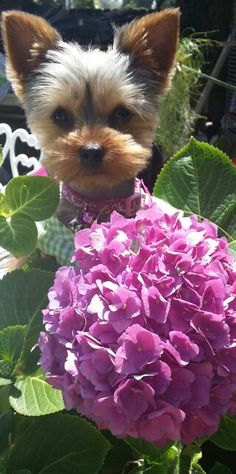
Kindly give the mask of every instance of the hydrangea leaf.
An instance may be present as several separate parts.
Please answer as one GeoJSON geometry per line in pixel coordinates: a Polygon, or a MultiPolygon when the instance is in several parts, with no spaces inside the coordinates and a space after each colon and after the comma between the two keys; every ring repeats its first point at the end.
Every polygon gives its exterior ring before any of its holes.
{"type": "Polygon", "coordinates": [[[6,379],[10,378],[15,366],[13,362],[4,360],[0,360],[0,377],[2,378],[6,378],[6,379]]]}
{"type": "Polygon", "coordinates": [[[28,377],[20,379],[16,381],[9,397],[9,401],[13,409],[19,414],[27,416],[39,416],[54,413],[64,409],[64,405],[61,393],[60,391],[53,388],[44,380],[37,377],[28,377]]]}
{"type": "MultiPolygon", "coordinates": [[[[20,371],[25,373],[30,373],[34,372],[37,368],[38,361],[40,353],[37,343],[39,337],[40,331],[44,329],[42,318],[42,312],[41,310],[44,305],[42,303],[39,311],[34,312],[27,326],[24,343],[23,345],[21,354],[19,358],[17,367],[19,367],[20,371]]],[[[38,270],[40,273],[40,278],[47,278],[44,282],[46,288],[45,296],[44,302],[47,297],[47,291],[53,282],[54,274],[49,272],[38,270]]]]}
{"type": "Polygon", "coordinates": [[[11,409],[9,402],[9,395],[12,385],[12,381],[11,384],[6,385],[6,384],[1,386],[0,389],[0,413],[3,414],[7,414],[11,409]]]}
{"type": "Polygon", "coordinates": [[[41,270],[33,270],[26,272],[19,270],[8,274],[0,281],[0,292],[1,296],[0,301],[0,330],[8,326],[12,326],[29,324],[32,321],[42,321],[42,309],[46,307],[47,303],[47,292],[53,281],[54,275],[49,272],[41,270]]]}
{"type": "Polygon", "coordinates": [[[230,468],[225,465],[222,464],[218,462],[216,462],[214,466],[210,471],[209,474],[232,474],[232,472],[230,468]]]}
{"type": "Polygon", "coordinates": [[[202,457],[202,451],[200,447],[196,444],[192,443],[183,447],[179,461],[179,472],[180,474],[189,472],[197,474],[204,474],[205,471],[204,471],[198,463],[198,462],[202,457]]]}
{"type": "Polygon", "coordinates": [[[11,380],[6,378],[0,377],[0,387],[8,385],[9,385],[13,382],[11,380]]]}
{"type": "Polygon", "coordinates": [[[227,416],[223,417],[221,421],[220,426],[216,434],[213,435],[210,439],[210,441],[220,448],[231,451],[235,451],[236,449],[236,416],[232,417],[227,416]]]}
{"type": "Polygon", "coordinates": [[[229,158],[223,152],[208,144],[199,142],[192,138],[189,143],[170,160],[164,167],[160,174],[154,187],[154,195],[166,201],[176,207],[183,210],[188,214],[197,214],[198,216],[206,218],[217,224],[222,231],[232,241],[236,236],[236,222],[235,218],[236,208],[236,169],[229,158]]]}
{"type": "Polygon", "coordinates": [[[229,244],[229,249],[234,258],[235,261],[236,259],[236,241],[234,240],[235,241],[231,241],[229,244]]]}
{"type": "Polygon", "coordinates": [[[10,215],[10,209],[6,199],[5,193],[0,193],[0,214],[7,217],[8,216],[10,215]]]}
{"type": "Polygon", "coordinates": [[[27,469],[20,469],[15,471],[11,474],[30,474],[33,472],[27,469]]]}
{"type": "Polygon", "coordinates": [[[19,212],[26,214],[34,220],[39,221],[46,219],[54,213],[59,203],[59,187],[55,180],[47,177],[37,176],[22,176],[12,179],[7,185],[5,194],[6,196],[6,200],[11,210],[11,215],[19,212]]]}
{"type": "Polygon", "coordinates": [[[3,360],[13,362],[13,363],[17,361],[21,353],[24,341],[26,329],[26,326],[19,325],[15,326],[10,326],[0,331],[0,360],[3,360]]]}
{"type": "Polygon", "coordinates": [[[10,439],[10,435],[13,430],[14,422],[13,418],[14,416],[12,412],[9,412],[5,414],[0,414],[0,453],[1,453],[9,447],[10,439]]]}
{"type": "Polygon", "coordinates": [[[7,467],[7,474],[11,473],[23,466],[34,474],[94,474],[99,472],[107,452],[110,448],[110,444],[99,431],[88,422],[78,416],[74,416],[66,414],[57,414],[41,418],[34,423],[18,440],[11,453],[7,467]]]}
{"type": "Polygon", "coordinates": [[[37,229],[35,223],[30,216],[20,213],[8,218],[3,217],[5,216],[0,215],[0,246],[2,247],[17,257],[25,256],[31,254],[35,248],[37,241],[37,229]]]}
{"type": "Polygon", "coordinates": [[[180,452],[181,447],[176,445],[169,446],[168,444],[166,448],[159,448],[153,444],[141,439],[127,438],[126,440],[129,445],[141,456],[147,458],[147,464],[150,459],[151,463],[155,462],[155,464],[152,468],[153,470],[148,469],[148,473],[151,472],[158,474],[167,474],[170,472],[174,474],[179,474],[178,468],[178,464],[180,452]]]}
{"type": "Polygon", "coordinates": [[[169,443],[166,447],[160,448],[159,448],[154,444],[144,440],[145,439],[139,439],[127,437],[125,441],[127,442],[129,446],[133,449],[139,454],[143,456],[146,456],[151,459],[156,460],[161,458],[167,454],[165,453],[172,453],[179,454],[180,450],[177,445],[173,444],[172,443],[171,447],[169,443]]]}
{"type": "Polygon", "coordinates": [[[207,474],[205,470],[197,463],[194,463],[191,467],[191,474],[207,474]]]}
{"type": "Polygon", "coordinates": [[[119,439],[114,436],[107,430],[102,433],[111,444],[111,448],[108,453],[105,460],[103,467],[104,472],[108,474],[120,474],[126,464],[132,462],[138,456],[134,456],[131,447],[123,439],[119,439]]]}
{"type": "Polygon", "coordinates": [[[135,450],[140,455],[149,457],[151,459],[156,460],[160,458],[164,455],[165,451],[165,449],[158,448],[157,446],[150,442],[146,441],[142,439],[137,439],[129,437],[125,440],[131,448],[135,450]]]}
{"type": "Polygon", "coordinates": [[[10,326],[0,331],[0,377],[4,377],[6,379],[10,379],[14,371],[15,367],[17,363],[24,345],[26,330],[26,326],[19,325],[17,326],[10,326]]]}

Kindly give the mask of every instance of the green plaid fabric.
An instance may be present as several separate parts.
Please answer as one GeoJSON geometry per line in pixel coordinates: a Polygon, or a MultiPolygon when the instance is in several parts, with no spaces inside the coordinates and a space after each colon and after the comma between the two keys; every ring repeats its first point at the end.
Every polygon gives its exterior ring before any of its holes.
{"type": "Polygon", "coordinates": [[[38,224],[38,240],[37,247],[44,253],[55,257],[59,264],[64,265],[68,265],[71,263],[71,259],[74,249],[74,233],[63,224],[54,216],[38,224]]]}

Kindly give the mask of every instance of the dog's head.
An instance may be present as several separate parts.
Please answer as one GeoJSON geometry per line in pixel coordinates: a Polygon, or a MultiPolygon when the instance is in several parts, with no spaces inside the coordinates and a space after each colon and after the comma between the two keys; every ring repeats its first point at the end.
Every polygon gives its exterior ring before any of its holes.
{"type": "Polygon", "coordinates": [[[7,74],[16,94],[24,106],[29,126],[37,136],[43,151],[44,164],[49,174],[57,179],[70,184],[84,194],[96,194],[96,190],[115,187],[133,178],[146,167],[150,156],[154,132],[157,121],[157,106],[160,95],[169,87],[173,70],[178,39],[179,12],[175,9],[168,9],[161,12],[147,15],[119,29],[115,33],[113,46],[105,52],[98,49],[83,50],[77,43],[64,43],[58,32],[43,19],[26,13],[13,11],[5,12],[2,19],[2,28],[7,60],[7,74]]]}

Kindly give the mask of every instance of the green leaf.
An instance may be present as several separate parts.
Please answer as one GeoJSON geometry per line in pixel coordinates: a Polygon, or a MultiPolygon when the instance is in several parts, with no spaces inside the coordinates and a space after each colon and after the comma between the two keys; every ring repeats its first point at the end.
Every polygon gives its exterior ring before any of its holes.
{"type": "Polygon", "coordinates": [[[155,466],[151,466],[147,469],[147,473],[152,472],[156,474],[178,474],[179,472],[178,468],[179,458],[181,446],[176,444],[168,445],[163,448],[159,448],[153,444],[141,439],[130,438],[126,438],[126,442],[142,457],[145,457],[147,464],[150,462],[155,466]]]}
{"type": "Polygon", "coordinates": [[[43,328],[42,319],[42,310],[46,307],[48,302],[47,293],[53,282],[54,278],[54,274],[46,271],[34,269],[28,272],[24,272],[20,270],[9,274],[0,281],[0,292],[1,296],[0,303],[0,328],[10,325],[27,324],[24,341],[22,346],[22,350],[15,369],[15,375],[26,373],[33,373],[36,369],[39,356],[39,350],[36,346],[40,332],[43,328]]]}
{"type": "MultiPolygon", "coordinates": [[[[164,462],[162,463],[156,463],[153,465],[149,467],[142,472],[145,474],[168,474],[168,465],[164,462]]],[[[171,471],[171,474],[173,473],[174,474],[174,471],[171,471]]]]}
{"type": "Polygon", "coordinates": [[[227,450],[232,451],[236,450],[236,416],[232,417],[226,416],[222,418],[219,429],[218,429],[217,433],[212,436],[211,435],[210,441],[220,448],[227,450]]]}
{"type": "Polygon", "coordinates": [[[0,193],[0,215],[7,217],[10,215],[10,209],[8,204],[6,200],[5,193],[0,193]]]}
{"type": "Polygon", "coordinates": [[[103,431],[102,433],[111,444],[111,448],[107,455],[103,466],[102,473],[107,474],[120,474],[123,470],[124,466],[129,463],[135,459],[131,448],[123,439],[119,439],[114,436],[108,431],[103,431]]]}
{"type": "Polygon", "coordinates": [[[0,377],[3,378],[7,379],[10,378],[15,366],[11,361],[0,360],[0,377]]]}
{"type": "Polygon", "coordinates": [[[192,138],[188,144],[180,151],[165,165],[158,178],[154,188],[154,195],[164,200],[189,214],[197,214],[198,216],[206,218],[218,225],[222,231],[231,241],[236,237],[236,221],[235,217],[236,209],[236,169],[229,158],[221,151],[216,148],[205,143],[199,142],[192,138]]]}
{"type": "Polygon", "coordinates": [[[0,376],[0,387],[8,385],[10,385],[12,382],[10,379],[2,378],[0,376]]]}
{"type": "Polygon", "coordinates": [[[59,187],[56,181],[48,177],[36,176],[21,176],[13,179],[7,185],[5,193],[7,202],[11,210],[11,215],[19,212],[26,214],[34,220],[39,221],[49,218],[56,210],[59,202],[59,187]]]}
{"type": "Polygon", "coordinates": [[[26,326],[21,326],[10,326],[0,331],[0,376],[6,379],[10,379],[17,363],[23,347],[24,343],[25,336],[26,330],[26,326]]]}
{"type": "Polygon", "coordinates": [[[16,471],[13,471],[15,472],[11,474],[31,474],[31,471],[27,469],[20,469],[16,471]]]}
{"type": "Polygon", "coordinates": [[[10,443],[10,436],[13,431],[14,423],[14,416],[12,412],[8,412],[7,414],[0,414],[0,454],[4,451],[9,447],[10,443]]]}
{"type": "Polygon", "coordinates": [[[35,223],[32,218],[22,213],[20,213],[6,219],[5,217],[0,215],[0,246],[7,250],[15,256],[18,257],[25,256],[31,254],[35,248],[37,241],[37,228],[35,223]]]}
{"type": "Polygon", "coordinates": [[[191,468],[191,474],[207,474],[203,468],[197,463],[194,463],[191,468]]]}
{"type": "Polygon", "coordinates": [[[26,329],[26,326],[19,325],[17,326],[10,326],[0,331],[0,360],[3,360],[13,362],[13,363],[17,361],[21,353],[24,341],[26,329]]]}
{"type": "Polygon", "coordinates": [[[191,474],[193,474],[193,472],[201,474],[205,472],[204,471],[198,463],[198,462],[202,457],[202,453],[201,449],[198,444],[194,443],[192,443],[185,446],[184,447],[180,455],[179,462],[179,474],[183,474],[191,472],[191,474]]]}
{"type": "Polygon", "coordinates": [[[236,261],[236,241],[234,240],[235,241],[231,241],[229,244],[229,248],[230,252],[233,256],[235,261],[236,261]]]}
{"type": "Polygon", "coordinates": [[[9,400],[11,406],[19,414],[27,416],[39,416],[54,413],[64,409],[64,404],[60,390],[55,389],[44,380],[40,378],[29,376],[23,379],[18,379],[15,383],[10,395],[9,400]]]}
{"type": "Polygon", "coordinates": [[[130,447],[143,457],[143,456],[147,456],[151,459],[156,460],[161,458],[169,448],[168,446],[167,449],[163,448],[159,448],[152,443],[144,440],[142,439],[138,439],[129,437],[125,439],[125,440],[130,447]]]}
{"type": "Polygon", "coordinates": [[[9,404],[9,394],[11,389],[12,383],[11,381],[11,384],[6,385],[2,385],[0,388],[0,413],[3,414],[7,414],[11,409],[10,405],[9,404]]]}
{"type": "Polygon", "coordinates": [[[94,474],[98,472],[110,447],[109,443],[98,430],[85,420],[77,416],[73,416],[66,414],[58,414],[41,418],[26,431],[17,442],[11,453],[7,469],[7,474],[11,474],[16,470],[22,468],[31,470],[32,474],[94,474]]]}
{"type": "Polygon", "coordinates": [[[54,274],[40,270],[33,270],[26,272],[19,270],[8,274],[0,281],[0,292],[1,296],[0,301],[0,329],[3,329],[8,326],[12,326],[29,324],[33,320],[42,320],[42,309],[47,306],[47,294],[49,287],[53,284],[54,274]]]}
{"type": "Polygon", "coordinates": [[[230,470],[227,466],[226,466],[218,462],[216,462],[213,468],[210,470],[209,474],[232,474],[231,468],[230,470]]]}

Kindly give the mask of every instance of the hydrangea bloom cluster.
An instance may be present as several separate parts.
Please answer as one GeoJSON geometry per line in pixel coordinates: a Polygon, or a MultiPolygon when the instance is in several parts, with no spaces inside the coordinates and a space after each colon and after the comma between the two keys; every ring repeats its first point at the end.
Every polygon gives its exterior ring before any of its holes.
{"type": "Polygon", "coordinates": [[[196,216],[184,217],[180,211],[166,209],[154,204],[147,209],[138,212],[136,218],[129,220],[114,212],[109,223],[99,224],[94,223],[90,229],[83,230],[76,234],[74,260],[79,266],[63,267],[58,270],[54,285],[49,291],[49,306],[44,312],[45,332],[41,333],[40,340],[42,369],[48,374],[48,382],[62,391],[67,409],[75,408],[80,413],[94,420],[101,429],[108,428],[115,436],[124,437],[128,435],[145,439],[162,446],[173,439],[188,443],[197,437],[214,433],[217,429],[221,415],[235,413],[236,372],[236,275],[225,238],[217,238],[217,227],[205,220],[200,223],[196,216]]]}

